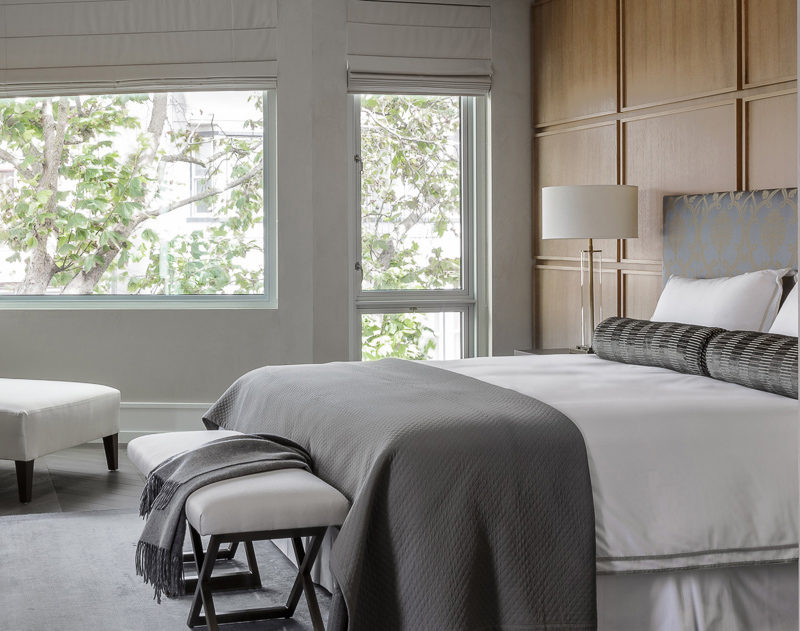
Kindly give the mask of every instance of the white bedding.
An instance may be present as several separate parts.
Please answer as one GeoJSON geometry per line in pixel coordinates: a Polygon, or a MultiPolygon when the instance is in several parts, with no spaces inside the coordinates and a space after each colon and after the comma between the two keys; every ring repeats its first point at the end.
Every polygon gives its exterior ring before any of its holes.
{"type": "Polygon", "coordinates": [[[797,559],[798,524],[797,441],[798,401],[698,376],[685,375],[664,369],[618,364],[590,355],[550,355],[468,359],[430,364],[514,390],[536,398],[562,411],[581,429],[587,448],[595,502],[598,573],[617,573],[778,562],[797,559]]]}

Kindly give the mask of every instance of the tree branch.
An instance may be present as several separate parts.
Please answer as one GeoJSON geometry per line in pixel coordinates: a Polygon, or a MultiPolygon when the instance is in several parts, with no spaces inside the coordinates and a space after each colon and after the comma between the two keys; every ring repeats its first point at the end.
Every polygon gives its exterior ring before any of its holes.
{"type": "Polygon", "coordinates": [[[241,185],[248,181],[263,171],[263,161],[259,161],[250,171],[240,177],[225,184],[224,186],[206,190],[202,192],[172,203],[156,211],[147,212],[141,213],[134,218],[134,223],[140,223],[146,219],[153,218],[169,213],[179,208],[225,192],[231,189],[241,185]]]}
{"type": "Polygon", "coordinates": [[[182,162],[194,164],[207,168],[214,162],[220,158],[231,154],[240,155],[246,155],[247,152],[237,148],[233,147],[227,149],[218,151],[205,160],[192,156],[185,152],[175,154],[163,155],[159,161],[169,163],[182,162]]]}
{"type": "MultiPolygon", "coordinates": [[[[123,241],[128,239],[137,227],[146,220],[171,212],[181,207],[224,192],[232,188],[239,186],[253,178],[263,170],[263,162],[259,162],[250,171],[239,178],[229,182],[225,186],[205,191],[168,205],[154,212],[137,214],[127,225],[119,224],[113,228],[122,235],[123,241]]],[[[114,245],[106,253],[98,249],[94,254],[99,261],[87,272],[83,270],[76,274],[64,288],[62,294],[80,294],[89,293],[116,257],[120,250],[120,246],[114,245]]]]}
{"type": "Polygon", "coordinates": [[[0,148],[0,160],[4,161],[12,165],[18,172],[31,179],[36,175],[31,169],[22,167],[23,160],[18,159],[12,154],[4,149],[0,148]]]}

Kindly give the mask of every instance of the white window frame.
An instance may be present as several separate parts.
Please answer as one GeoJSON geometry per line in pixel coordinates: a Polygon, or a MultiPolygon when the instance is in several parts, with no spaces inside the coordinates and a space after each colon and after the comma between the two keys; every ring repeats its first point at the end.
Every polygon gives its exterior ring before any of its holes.
{"type": "MultiPolygon", "coordinates": [[[[264,191],[264,215],[263,219],[264,241],[264,293],[251,295],[143,295],[139,294],[123,295],[0,295],[0,310],[129,310],[196,309],[278,309],[277,282],[278,275],[277,238],[277,98],[275,87],[232,84],[228,85],[215,84],[212,91],[262,91],[264,95],[264,171],[263,175],[264,191]]],[[[183,87],[171,86],[168,90],[140,88],[137,93],[166,91],[173,92],[210,91],[208,86],[183,87]]],[[[38,93],[34,95],[25,94],[7,95],[2,98],[23,97],[42,97],[48,95],[38,93]]],[[[98,94],[89,89],[85,94],[98,94]]],[[[60,92],[51,96],[61,96],[60,92]]]]}
{"type": "Polygon", "coordinates": [[[462,222],[462,289],[364,291],[361,286],[361,166],[360,95],[350,95],[348,125],[350,178],[351,234],[350,250],[352,265],[350,279],[351,308],[350,315],[350,360],[362,360],[361,315],[371,313],[401,313],[460,312],[462,316],[462,357],[488,356],[489,344],[488,272],[488,240],[487,179],[488,175],[487,140],[487,96],[461,96],[461,200],[462,222]]]}

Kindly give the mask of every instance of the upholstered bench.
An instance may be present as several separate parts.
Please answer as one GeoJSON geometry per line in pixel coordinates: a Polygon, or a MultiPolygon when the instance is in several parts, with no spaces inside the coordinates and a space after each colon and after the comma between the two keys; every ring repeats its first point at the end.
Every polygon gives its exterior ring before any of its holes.
{"type": "Polygon", "coordinates": [[[108,470],[118,469],[118,445],[120,394],[118,390],[104,386],[84,383],[17,379],[0,379],[0,459],[15,460],[20,502],[26,503],[31,500],[34,459],[99,438],[103,438],[108,470]]]}
{"type": "MultiPolygon", "coordinates": [[[[349,509],[349,503],[341,493],[309,472],[301,469],[285,469],[238,477],[210,484],[197,490],[187,498],[185,510],[198,576],[196,580],[186,580],[187,590],[195,589],[187,624],[191,627],[206,625],[210,631],[216,631],[221,623],[252,621],[293,617],[301,592],[305,593],[314,631],[324,631],[324,626],[311,579],[310,572],[328,527],[341,525],[349,509]],[[297,561],[298,571],[285,606],[243,610],[217,614],[212,592],[226,589],[261,588],[261,580],[252,542],[273,539],[291,539],[297,561]],[[233,558],[240,543],[244,544],[249,572],[235,575],[212,576],[215,563],[219,558],[233,558]],[[302,537],[312,537],[308,550],[304,549],[302,537]],[[201,536],[210,536],[207,549],[203,550],[201,536]],[[221,544],[229,544],[228,549],[221,549],[221,544]]],[[[209,442],[239,432],[218,431],[173,432],[139,437],[128,443],[128,458],[145,476],[166,459],[209,442]]]]}

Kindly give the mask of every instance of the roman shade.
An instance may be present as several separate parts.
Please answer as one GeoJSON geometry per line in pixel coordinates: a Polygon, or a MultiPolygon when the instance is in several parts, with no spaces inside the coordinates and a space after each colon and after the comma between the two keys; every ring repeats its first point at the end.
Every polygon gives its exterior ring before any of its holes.
{"type": "Polygon", "coordinates": [[[178,89],[197,86],[210,89],[228,87],[274,87],[277,75],[277,0],[108,0],[43,2],[34,0],[8,0],[0,4],[0,96],[60,95],[93,92],[133,92],[144,89],[178,89]]]}
{"type": "Polygon", "coordinates": [[[491,86],[491,9],[487,0],[348,0],[347,35],[348,91],[354,93],[436,94],[473,95],[487,94],[491,86]]]}

